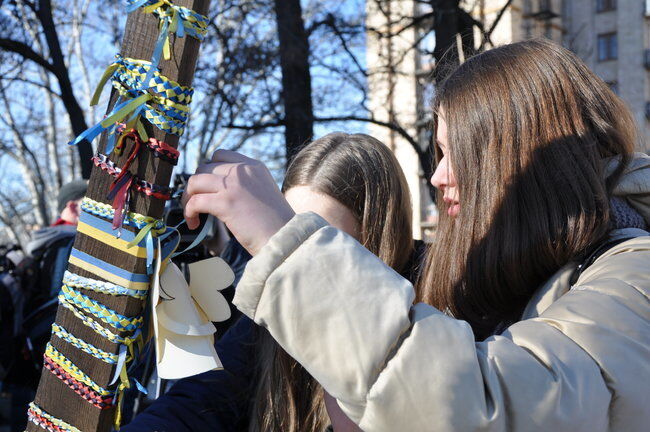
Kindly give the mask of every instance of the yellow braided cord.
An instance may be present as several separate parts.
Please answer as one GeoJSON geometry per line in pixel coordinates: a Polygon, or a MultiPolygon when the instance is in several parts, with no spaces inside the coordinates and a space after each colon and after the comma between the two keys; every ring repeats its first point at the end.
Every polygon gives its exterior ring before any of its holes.
{"type": "MultiPolygon", "coordinates": [[[[69,343],[75,347],[89,354],[98,359],[110,364],[117,364],[119,356],[117,354],[109,353],[96,347],[95,346],[80,339],[75,336],[55,322],[52,326],[52,333],[61,339],[69,343]]],[[[129,355],[125,361],[130,361],[129,355]]]]}
{"type": "Polygon", "coordinates": [[[147,74],[152,66],[150,62],[126,57],[119,56],[117,61],[112,65],[118,65],[113,73],[120,75],[125,83],[137,83],[140,85],[144,84],[147,89],[153,92],[151,101],[161,105],[167,106],[182,111],[189,112],[189,105],[192,99],[193,91],[191,87],[184,86],[170,79],[163,75],[155,68],[153,74],[148,83],[143,83],[147,76],[147,74]]]}
{"type": "Polygon", "coordinates": [[[95,382],[68,359],[48,342],[45,352],[45,355],[51,359],[73,378],[89,387],[102,396],[109,396],[115,393],[107,390],[100,386],[95,382]]]}
{"type": "MultiPolygon", "coordinates": [[[[125,223],[138,228],[142,228],[147,225],[153,223],[155,227],[151,230],[157,234],[161,234],[165,232],[165,225],[163,221],[152,217],[145,216],[141,214],[133,212],[127,212],[125,223]]],[[[100,217],[110,220],[112,220],[114,216],[114,210],[111,205],[99,202],[84,196],[81,206],[83,210],[100,217]]]]}
{"type": "Polygon", "coordinates": [[[70,303],[64,296],[60,295],[59,300],[61,305],[70,311],[83,322],[83,324],[93,329],[96,333],[112,342],[116,344],[124,344],[128,346],[132,345],[138,338],[138,336],[127,337],[123,337],[115,334],[105,328],[90,317],[85,315],[76,307],[74,303],[70,303]]]}
{"type": "Polygon", "coordinates": [[[91,314],[105,323],[110,325],[116,329],[129,331],[136,330],[142,325],[143,317],[139,316],[130,318],[119,314],[94,300],[80,293],[73,288],[63,285],[61,289],[61,294],[59,298],[62,296],[69,302],[73,303],[78,307],[91,314]]]}
{"type": "MultiPolygon", "coordinates": [[[[180,136],[183,134],[185,126],[185,122],[178,122],[171,119],[167,116],[162,114],[157,110],[149,109],[144,109],[142,114],[151,124],[168,133],[180,136]]],[[[131,97],[127,89],[114,80],[113,86],[123,98],[127,98],[131,97]]]]}

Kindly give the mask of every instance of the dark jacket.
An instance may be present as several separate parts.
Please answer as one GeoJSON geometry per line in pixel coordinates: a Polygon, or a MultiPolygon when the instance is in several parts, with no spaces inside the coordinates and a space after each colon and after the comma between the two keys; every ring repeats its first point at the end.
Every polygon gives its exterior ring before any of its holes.
{"type": "Polygon", "coordinates": [[[139,415],[129,424],[120,429],[124,432],[147,431],[169,432],[198,431],[233,431],[246,430],[248,422],[248,409],[250,397],[252,393],[249,388],[254,370],[252,359],[254,355],[254,324],[248,317],[241,317],[217,343],[217,350],[224,367],[223,370],[211,371],[180,380],[172,386],[169,392],[157,399],[152,405],[139,415]]]}
{"type": "Polygon", "coordinates": [[[39,269],[37,275],[36,297],[43,300],[55,297],[60,290],[64,272],[67,266],[68,259],[74,242],[76,231],[76,226],[72,225],[56,225],[40,229],[34,232],[32,236],[32,240],[27,247],[27,252],[38,264],[39,269]]]}

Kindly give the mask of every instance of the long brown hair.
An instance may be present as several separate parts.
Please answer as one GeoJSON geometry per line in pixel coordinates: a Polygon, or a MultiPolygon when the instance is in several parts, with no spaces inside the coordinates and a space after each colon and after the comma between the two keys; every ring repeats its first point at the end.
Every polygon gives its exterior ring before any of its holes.
{"type": "MultiPolygon", "coordinates": [[[[395,157],[389,149],[379,141],[367,135],[359,134],[331,133],[311,143],[299,152],[288,168],[282,189],[283,193],[294,186],[309,186],[316,191],[330,196],[351,210],[360,225],[359,242],[397,271],[402,271],[411,256],[413,247],[410,197],[404,175],[395,157]]],[[[249,431],[316,432],[323,431],[329,423],[323,399],[323,389],[308,373],[276,343],[267,331],[258,329],[258,377],[249,431]]]]}
{"type": "MultiPolygon", "coordinates": [[[[629,110],[618,97],[571,52],[549,41],[531,40],[493,49],[469,59],[436,88],[434,127],[442,115],[447,125],[449,157],[460,193],[460,212],[455,219],[442,212],[435,241],[428,254],[419,283],[419,299],[470,323],[478,340],[494,333],[499,326],[516,321],[535,290],[563,265],[577,258],[609,232],[609,193],[633,150],[635,142],[635,125],[629,110]],[[602,158],[619,156],[622,162],[617,173],[604,180],[602,158]]],[[[440,148],[436,146],[437,160],[441,158],[440,148]]]]}

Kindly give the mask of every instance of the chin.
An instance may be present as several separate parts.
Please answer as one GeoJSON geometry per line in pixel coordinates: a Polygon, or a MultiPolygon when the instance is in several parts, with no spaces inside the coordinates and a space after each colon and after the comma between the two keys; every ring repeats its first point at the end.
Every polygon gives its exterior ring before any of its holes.
{"type": "Polygon", "coordinates": [[[447,212],[448,215],[453,218],[457,217],[460,211],[460,205],[456,203],[457,204],[452,204],[452,205],[448,207],[447,212]]]}

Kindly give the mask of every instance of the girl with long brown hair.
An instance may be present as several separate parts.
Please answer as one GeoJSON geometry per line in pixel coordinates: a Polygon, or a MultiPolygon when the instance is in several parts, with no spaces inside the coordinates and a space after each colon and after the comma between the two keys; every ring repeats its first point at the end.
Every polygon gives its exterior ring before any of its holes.
{"type": "Polygon", "coordinates": [[[260,164],[233,152],[218,152],[204,177],[185,196],[185,215],[193,225],[199,212],[209,212],[219,217],[254,256],[241,279],[233,303],[260,325],[332,395],[345,414],[365,431],[507,431],[644,431],[650,423],[649,393],[650,371],[650,237],[645,229],[650,221],[650,158],[633,152],[635,127],[627,107],[575,55],[549,41],[534,40],[499,47],[469,59],[438,86],[436,102],[437,169],[432,179],[445,210],[416,295],[413,286],[352,239],[312,213],[295,215],[260,164]]]}
{"type": "MultiPolygon", "coordinates": [[[[388,147],[368,135],[360,134],[331,133],[307,145],[289,165],[281,190],[295,212],[310,211],[331,215],[329,223],[339,226],[352,235],[366,248],[381,259],[385,264],[408,277],[416,264],[410,259],[414,252],[411,222],[411,207],[407,184],[398,162],[388,147]],[[349,210],[352,216],[347,224],[339,217],[346,214],[338,204],[349,210]],[[335,206],[333,211],[324,210],[332,204],[335,206]]],[[[258,328],[257,349],[258,360],[249,431],[323,432],[331,422],[337,423],[331,410],[338,410],[333,401],[329,401],[329,413],[325,406],[326,396],[321,387],[300,364],[287,354],[265,329],[258,328]]]]}
{"type": "MultiPolygon", "coordinates": [[[[234,430],[300,432],[307,431],[324,432],[331,423],[338,429],[353,426],[341,411],[336,402],[305,369],[286,353],[264,328],[258,327],[247,317],[243,317],[222,338],[217,347],[225,369],[206,373],[179,381],[170,391],[123,429],[127,432],[150,430],[234,430]]],[[[313,211],[335,226],[353,237],[395,271],[413,280],[418,259],[412,236],[410,196],[404,175],[393,153],[381,142],[365,134],[331,133],[306,145],[289,164],[281,190],[295,212],[313,211]]],[[[196,175],[190,185],[201,177],[196,175]]]]}

